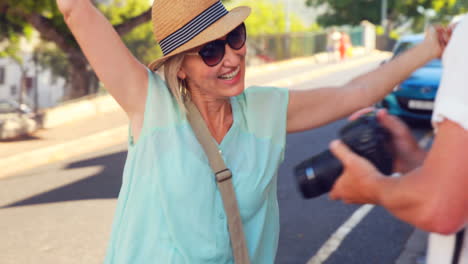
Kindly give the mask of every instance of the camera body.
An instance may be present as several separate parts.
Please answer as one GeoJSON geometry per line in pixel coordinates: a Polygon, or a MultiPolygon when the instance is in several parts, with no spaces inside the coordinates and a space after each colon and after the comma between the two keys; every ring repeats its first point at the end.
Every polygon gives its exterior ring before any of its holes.
{"type": "MultiPolygon", "coordinates": [[[[362,116],[341,128],[339,132],[339,137],[343,143],[347,145],[350,149],[359,155],[367,159],[383,173],[387,175],[392,172],[393,164],[393,153],[391,145],[391,135],[385,128],[380,125],[374,113],[370,113],[362,116]]],[[[340,161],[328,150],[326,150],[317,155],[305,160],[296,166],[294,170],[299,189],[304,198],[314,198],[330,191],[333,185],[343,171],[343,167],[340,161]]]]}

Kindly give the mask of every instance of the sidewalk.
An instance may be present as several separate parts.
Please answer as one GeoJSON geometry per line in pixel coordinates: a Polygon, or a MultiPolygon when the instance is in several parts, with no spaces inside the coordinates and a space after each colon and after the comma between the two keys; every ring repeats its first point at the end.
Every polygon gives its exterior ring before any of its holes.
{"type": "MultiPolygon", "coordinates": [[[[128,131],[128,121],[124,112],[112,106],[110,111],[100,111],[78,119],[71,118],[70,122],[65,122],[37,132],[31,137],[23,140],[4,142],[0,142],[0,180],[14,175],[41,165],[61,160],[126,142],[128,131]]],[[[320,75],[324,75],[344,69],[353,67],[358,64],[373,61],[381,61],[389,55],[379,52],[373,52],[369,54],[360,56],[343,62],[332,64],[326,63],[324,59],[319,56],[303,58],[249,67],[247,71],[246,82],[247,86],[256,82],[265,82],[266,73],[276,72],[280,73],[285,69],[310,65],[314,73],[303,73],[288,79],[271,80],[268,84],[286,87],[309,80],[320,75]]],[[[423,264],[419,260],[424,253],[427,238],[423,232],[415,232],[409,240],[396,264],[423,264]]],[[[65,119],[68,117],[64,112],[65,119]]]]}
{"type": "Polygon", "coordinates": [[[47,129],[43,129],[37,132],[32,136],[23,140],[0,142],[0,167],[2,170],[0,173],[0,180],[35,167],[58,161],[121,143],[125,142],[127,135],[127,125],[128,121],[125,113],[121,110],[109,112],[95,115],[47,129]]]}

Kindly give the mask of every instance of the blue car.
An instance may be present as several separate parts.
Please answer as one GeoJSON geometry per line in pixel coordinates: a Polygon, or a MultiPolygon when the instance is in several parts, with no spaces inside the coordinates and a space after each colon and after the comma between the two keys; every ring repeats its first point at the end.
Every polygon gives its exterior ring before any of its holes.
{"type": "MultiPolygon", "coordinates": [[[[393,92],[385,97],[383,101],[377,105],[388,109],[389,113],[398,116],[409,123],[421,121],[424,123],[430,122],[431,117],[434,106],[434,101],[441,78],[442,72],[442,64],[440,59],[434,59],[424,66],[415,71],[410,77],[397,86],[393,92]]],[[[409,35],[401,38],[395,45],[393,52],[393,58],[402,52],[416,45],[424,40],[424,35],[409,35]]]]}

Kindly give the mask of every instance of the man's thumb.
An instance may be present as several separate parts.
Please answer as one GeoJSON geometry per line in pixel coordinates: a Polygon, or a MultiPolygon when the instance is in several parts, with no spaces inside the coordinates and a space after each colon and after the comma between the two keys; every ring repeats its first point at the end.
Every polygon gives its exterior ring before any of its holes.
{"type": "Polygon", "coordinates": [[[351,151],[342,141],[338,140],[333,140],[330,144],[330,151],[340,160],[344,163],[347,163],[348,158],[349,159],[351,152],[351,151]]]}

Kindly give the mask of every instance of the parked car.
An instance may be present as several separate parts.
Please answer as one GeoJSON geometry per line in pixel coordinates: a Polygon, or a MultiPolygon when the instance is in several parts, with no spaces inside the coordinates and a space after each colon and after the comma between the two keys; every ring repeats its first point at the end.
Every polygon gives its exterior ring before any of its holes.
{"type": "MultiPolygon", "coordinates": [[[[441,78],[442,72],[442,64],[440,59],[434,59],[422,67],[417,70],[408,78],[395,88],[393,92],[385,97],[378,105],[387,109],[392,114],[400,117],[409,123],[420,121],[429,124],[434,106],[434,101],[441,78]]],[[[416,45],[424,40],[424,35],[409,35],[401,38],[394,46],[392,59],[404,51],[416,45]]]]}
{"type": "Polygon", "coordinates": [[[15,101],[6,99],[0,99],[0,140],[5,140],[12,139],[31,134],[39,128],[35,113],[25,104],[20,104],[15,101]]]}

